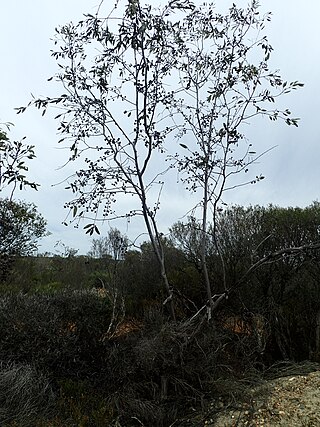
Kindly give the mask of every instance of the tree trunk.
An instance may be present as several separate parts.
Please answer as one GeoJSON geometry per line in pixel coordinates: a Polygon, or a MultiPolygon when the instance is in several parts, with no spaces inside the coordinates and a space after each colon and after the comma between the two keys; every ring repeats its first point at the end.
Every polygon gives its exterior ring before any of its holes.
{"type": "Polygon", "coordinates": [[[316,315],[316,328],[315,348],[315,353],[317,360],[319,359],[320,361],[320,310],[319,310],[316,315]]]}

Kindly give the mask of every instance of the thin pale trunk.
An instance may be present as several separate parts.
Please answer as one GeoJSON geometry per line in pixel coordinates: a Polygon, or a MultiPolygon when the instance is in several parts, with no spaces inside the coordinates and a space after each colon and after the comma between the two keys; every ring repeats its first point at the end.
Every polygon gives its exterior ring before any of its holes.
{"type": "Polygon", "coordinates": [[[205,170],[204,183],[203,209],[202,218],[201,241],[201,261],[204,279],[207,293],[208,303],[208,320],[210,320],[212,315],[212,311],[213,305],[211,287],[207,266],[207,259],[206,255],[207,249],[207,222],[208,198],[208,181],[207,170],[205,170]]]}
{"type": "Polygon", "coordinates": [[[161,272],[161,276],[165,285],[167,292],[168,296],[164,302],[164,306],[165,304],[169,303],[172,320],[176,320],[174,305],[173,296],[173,290],[169,282],[166,271],[164,256],[164,252],[160,237],[153,219],[152,218],[155,231],[157,242],[154,239],[154,235],[153,238],[153,243],[157,258],[160,265],[161,272]]]}
{"type": "MultiPolygon", "coordinates": [[[[139,197],[141,201],[143,215],[144,219],[152,246],[160,267],[161,276],[168,294],[164,304],[170,302],[170,310],[172,319],[176,320],[173,299],[173,291],[167,276],[164,259],[164,253],[155,219],[148,207],[146,201],[146,195],[145,186],[143,180],[143,176],[149,163],[152,153],[153,141],[153,137],[150,131],[151,124],[156,110],[154,109],[148,124],[147,117],[150,116],[148,109],[148,69],[143,44],[141,48],[142,60],[144,67],[143,73],[144,79],[143,114],[143,125],[145,133],[148,138],[148,152],[144,160],[142,168],[140,168],[138,159],[139,157],[134,144],[134,154],[136,169],[138,176],[140,193],[139,197]]],[[[139,84],[139,75],[141,71],[140,63],[135,56],[136,72],[136,103],[135,101],[136,109],[137,125],[135,133],[136,133],[136,141],[138,141],[139,135],[139,130],[140,122],[139,118],[140,114],[139,109],[139,103],[140,91],[138,90],[139,84]]],[[[140,5],[138,2],[139,11],[141,14],[140,5]]],[[[137,28],[139,28],[139,22],[137,22],[137,28]]]]}
{"type": "Polygon", "coordinates": [[[161,275],[163,281],[168,295],[166,299],[163,304],[169,303],[170,308],[170,312],[172,320],[176,320],[174,305],[173,296],[173,290],[169,282],[166,272],[165,264],[164,259],[164,253],[160,238],[154,218],[148,214],[148,208],[144,200],[142,200],[142,205],[143,215],[144,219],[151,242],[152,246],[160,267],[160,271],[161,275]],[[151,218],[152,226],[150,220],[151,218]]]}
{"type": "Polygon", "coordinates": [[[316,317],[316,339],[315,352],[318,357],[320,356],[320,311],[318,311],[316,317]]]}

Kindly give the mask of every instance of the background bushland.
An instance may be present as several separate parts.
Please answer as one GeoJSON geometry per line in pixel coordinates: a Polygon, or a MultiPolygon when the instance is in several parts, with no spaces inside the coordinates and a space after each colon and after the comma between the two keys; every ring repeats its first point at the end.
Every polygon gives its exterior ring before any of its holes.
{"type": "Polygon", "coordinates": [[[193,405],[205,408],[209,398],[229,395],[228,377],[242,378],[250,373],[259,371],[261,375],[276,361],[301,361],[306,359],[319,362],[320,310],[319,261],[320,253],[315,244],[319,241],[320,205],[316,202],[305,208],[282,208],[275,206],[230,207],[219,214],[217,232],[219,252],[215,243],[208,245],[208,270],[217,294],[229,289],[228,298],[218,306],[211,323],[190,320],[201,307],[203,292],[197,221],[193,218],[173,225],[168,235],[161,238],[166,255],[168,276],[174,287],[177,321],[170,320],[170,313],[163,304],[166,292],[160,279],[158,262],[149,243],[143,243],[138,251],[129,247],[119,260],[105,253],[100,259],[91,256],[15,257],[11,275],[1,284],[0,313],[0,360],[12,363],[14,382],[22,372],[39,377],[39,387],[35,387],[34,396],[45,391],[51,399],[46,414],[56,420],[56,425],[66,425],[71,420],[88,426],[111,425],[116,419],[124,425],[134,425],[135,417],[147,425],[167,426],[193,405]]]}

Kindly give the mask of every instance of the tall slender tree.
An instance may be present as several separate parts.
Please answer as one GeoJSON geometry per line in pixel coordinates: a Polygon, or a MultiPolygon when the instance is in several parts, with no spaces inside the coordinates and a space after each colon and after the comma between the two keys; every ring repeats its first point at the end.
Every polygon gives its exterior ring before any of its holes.
{"type": "Polygon", "coordinates": [[[225,15],[217,13],[214,4],[205,4],[193,10],[170,28],[171,39],[175,44],[175,68],[178,73],[177,87],[168,104],[168,109],[178,124],[176,136],[183,150],[178,151],[173,159],[188,190],[195,193],[198,201],[193,211],[194,216],[197,211],[201,219],[201,260],[204,282],[207,290],[209,319],[214,305],[214,284],[209,276],[206,257],[209,242],[208,223],[212,224],[211,236],[215,241],[217,252],[219,247],[216,237],[217,215],[223,205],[223,198],[226,191],[251,183],[256,183],[265,177],[261,175],[249,177],[251,165],[265,153],[248,142],[245,136],[245,125],[259,116],[267,116],[271,121],[282,120],[288,125],[298,126],[298,118],[291,118],[291,113],[288,109],[280,110],[274,107],[277,98],[303,85],[296,81],[288,83],[278,73],[271,70],[268,63],[273,49],[266,36],[261,34],[270,18],[270,14],[263,16],[259,13],[259,3],[253,0],[246,9],[238,8],[234,3],[225,15]]]}
{"type": "Polygon", "coordinates": [[[298,82],[287,83],[277,74],[269,70],[268,62],[272,48],[265,37],[259,35],[270,15],[260,16],[257,1],[252,1],[246,10],[233,5],[226,15],[217,14],[212,4],[197,7],[190,1],[171,1],[160,9],[145,6],[138,0],[128,0],[121,18],[116,15],[119,4],[104,18],[99,17],[106,3],[101,2],[97,15],[87,15],[77,24],[70,23],[57,29],[56,48],[53,53],[60,70],[53,78],[59,81],[65,91],[59,97],[35,99],[30,103],[45,112],[48,106],[60,106],[62,110],[56,117],[59,121],[60,141],[71,141],[71,161],[82,159],[82,163],[70,181],[69,187],[76,197],[67,204],[76,219],[87,218],[94,220],[85,226],[89,235],[98,230],[96,221],[122,217],[142,216],[154,251],[158,260],[173,318],[174,319],[173,290],[166,273],[163,245],[157,219],[166,171],[176,167],[188,190],[197,194],[199,202],[196,207],[201,213],[201,261],[208,302],[208,318],[214,306],[213,289],[206,265],[207,230],[210,214],[215,228],[216,217],[225,191],[248,182],[260,181],[261,176],[238,182],[232,179],[235,175],[246,173],[257,156],[244,138],[244,123],[259,115],[267,116],[273,121],[281,118],[289,125],[298,125],[289,110],[268,109],[277,97],[301,86],[298,82]],[[124,212],[119,211],[116,204],[124,196],[130,196],[131,208],[124,212]],[[174,144],[173,134],[177,137],[178,144],[174,144]]]}

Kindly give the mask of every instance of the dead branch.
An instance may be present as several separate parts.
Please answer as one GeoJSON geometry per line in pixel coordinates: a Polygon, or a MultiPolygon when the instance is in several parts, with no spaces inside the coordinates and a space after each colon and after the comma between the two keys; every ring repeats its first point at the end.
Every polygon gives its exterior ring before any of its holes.
{"type": "Polygon", "coordinates": [[[209,321],[213,311],[217,309],[219,305],[223,300],[228,298],[229,294],[244,283],[248,276],[259,268],[268,263],[280,261],[279,260],[285,255],[295,256],[305,251],[320,249],[320,242],[297,247],[285,248],[271,253],[260,259],[252,265],[246,272],[234,285],[230,287],[223,293],[212,296],[212,301],[209,305],[209,301],[204,305],[188,320],[188,324],[192,323],[200,314],[207,310],[207,317],[209,321]]]}

